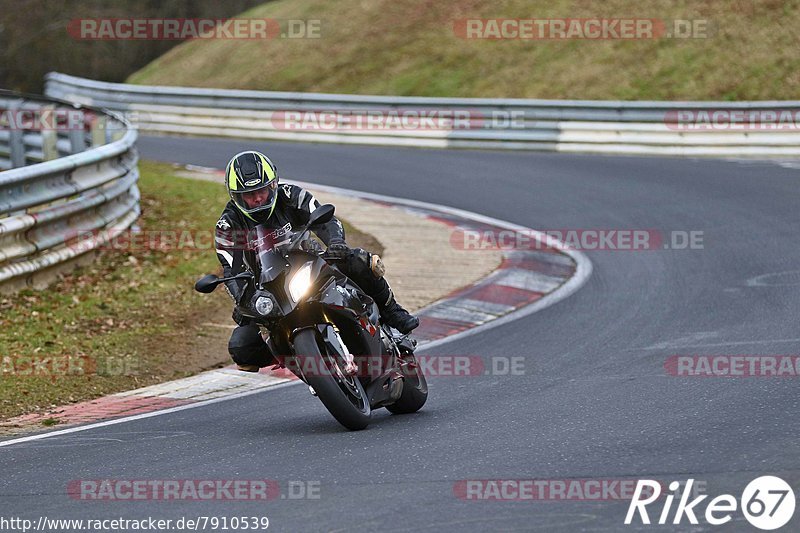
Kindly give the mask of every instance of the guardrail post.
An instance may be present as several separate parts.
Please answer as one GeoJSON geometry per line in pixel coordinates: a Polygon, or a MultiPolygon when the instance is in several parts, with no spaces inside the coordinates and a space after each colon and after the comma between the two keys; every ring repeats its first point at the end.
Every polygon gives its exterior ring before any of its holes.
{"type": "Polygon", "coordinates": [[[69,126],[68,135],[70,143],[70,153],[73,154],[81,152],[86,149],[85,134],[85,127],[84,112],[81,111],[80,115],[74,115],[69,126]]]}
{"type": "Polygon", "coordinates": [[[107,133],[106,138],[107,142],[114,142],[120,139],[125,136],[126,130],[124,124],[114,119],[109,119],[106,124],[107,128],[107,133]]]}
{"type": "Polygon", "coordinates": [[[10,116],[14,117],[9,133],[10,160],[12,168],[22,167],[26,165],[26,155],[23,137],[24,133],[20,126],[17,113],[21,107],[21,101],[14,101],[9,107],[10,116]]]}
{"type": "Polygon", "coordinates": [[[91,143],[93,147],[101,146],[106,144],[107,121],[106,116],[96,116],[94,121],[91,124],[91,143]]]}
{"type": "Polygon", "coordinates": [[[55,106],[43,106],[41,110],[42,120],[40,121],[41,125],[42,151],[42,161],[57,159],[59,156],[57,149],[57,125],[55,119],[55,106]]]}

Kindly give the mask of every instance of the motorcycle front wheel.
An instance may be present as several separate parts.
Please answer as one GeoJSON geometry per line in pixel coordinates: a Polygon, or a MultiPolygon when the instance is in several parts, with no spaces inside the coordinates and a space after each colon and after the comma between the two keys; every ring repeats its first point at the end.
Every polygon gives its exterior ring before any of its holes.
{"type": "Polygon", "coordinates": [[[342,369],[343,361],[335,354],[328,354],[326,348],[321,349],[315,329],[306,329],[297,333],[294,340],[295,357],[305,359],[297,362],[301,368],[323,369],[326,371],[319,371],[304,375],[306,383],[313,388],[319,398],[328,410],[340,424],[350,430],[360,430],[365,428],[369,425],[371,418],[371,409],[368,398],[357,376],[346,376],[342,369]]]}

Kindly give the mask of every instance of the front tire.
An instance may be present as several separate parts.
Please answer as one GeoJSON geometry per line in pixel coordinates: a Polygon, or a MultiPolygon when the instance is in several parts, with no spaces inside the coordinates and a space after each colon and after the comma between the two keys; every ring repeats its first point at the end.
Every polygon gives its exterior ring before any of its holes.
{"type": "Polygon", "coordinates": [[[299,332],[294,339],[295,354],[301,357],[311,359],[308,363],[312,363],[309,367],[321,370],[313,373],[320,375],[304,376],[307,384],[312,387],[321,401],[338,422],[350,430],[360,430],[365,428],[369,425],[371,418],[371,410],[368,398],[358,378],[354,376],[345,379],[337,375],[338,362],[335,355],[323,354],[319,346],[315,329],[306,329],[299,332]]]}

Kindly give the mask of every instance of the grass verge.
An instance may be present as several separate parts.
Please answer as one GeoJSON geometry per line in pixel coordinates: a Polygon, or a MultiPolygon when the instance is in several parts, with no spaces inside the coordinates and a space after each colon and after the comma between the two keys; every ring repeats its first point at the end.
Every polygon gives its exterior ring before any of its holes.
{"type": "Polygon", "coordinates": [[[423,3],[410,0],[342,0],[333,3],[316,0],[271,1],[244,13],[242,17],[319,21],[319,38],[231,39],[199,39],[182,43],[129,77],[131,83],[246,89],[396,95],[647,100],[679,100],[796,99],[800,76],[797,29],[800,18],[799,0],[711,0],[692,2],[684,0],[499,0],[491,3],[474,0],[444,0],[423,3]],[[694,38],[618,39],[497,40],[460,38],[454,30],[457,20],[490,18],[553,19],[575,18],[662,19],[673,29],[673,20],[706,21],[694,38]]]}
{"type": "MultiPolygon", "coordinates": [[[[124,249],[101,252],[93,263],[61,277],[46,291],[26,290],[0,300],[0,420],[190,375],[199,371],[229,363],[226,344],[232,326],[230,300],[223,290],[204,296],[193,291],[193,282],[204,273],[221,271],[210,238],[198,239],[196,249],[124,249]]],[[[138,223],[145,235],[166,231],[211,232],[227,200],[222,185],[174,176],[178,169],[169,164],[141,161],[142,216],[138,223]]],[[[381,252],[380,244],[371,236],[359,232],[344,222],[349,244],[381,252]]]]}

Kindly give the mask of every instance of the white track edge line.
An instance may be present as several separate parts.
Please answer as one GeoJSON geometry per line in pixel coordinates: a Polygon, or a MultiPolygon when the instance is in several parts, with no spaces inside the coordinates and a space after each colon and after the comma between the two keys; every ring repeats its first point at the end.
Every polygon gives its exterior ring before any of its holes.
{"type": "Polygon", "coordinates": [[[203,406],[231,399],[241,398],[271,389],[276,389],[297,383],[293,380],[287,380],[287,381],[251,390],[236,393],[228,396],[195,402],[155,411],[88,424],[49,432],[36,434],[0,442],[1,447],[62,435],[108,426],[119,424],[125,422],[138,420],[203,406]]]}

